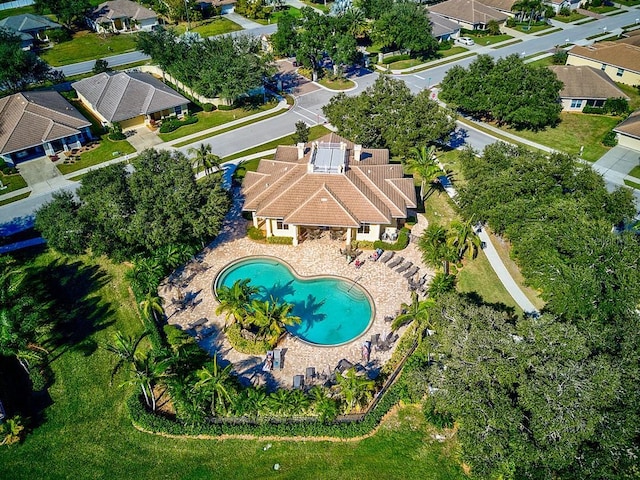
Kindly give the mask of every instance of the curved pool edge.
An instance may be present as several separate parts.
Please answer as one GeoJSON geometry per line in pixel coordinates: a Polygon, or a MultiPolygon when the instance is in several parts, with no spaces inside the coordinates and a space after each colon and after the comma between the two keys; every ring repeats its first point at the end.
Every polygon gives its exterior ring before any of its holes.
{"type": "Polygon", "coordinates": [[[290,336],[294,339],[308,345],[321,348],[331,348],[344,346],[357,341],[365,335],[366,335],[373,325],[376,317],[376,305],[372,296],[364,286],[355,280],[343,276],[327,274],[306,276],[300,275],[290,263],[279,257],[268,255],[250,255],[238,258],[224,265],[215,275],[211,287],[215,300],[219,302],[217,291],[218,282],[224,273],[232,267],[244,261],[253,259],[258,260],[262,259],[267,260],[276,261],[286,266],[295,278],[303,281],[317,279],[338,279],[350,284],[356,285],[362,291],[369,302],[371,309],[371,314],[370,319],[367,325],[359,335],[347,341],[333,344],[328,344],[314,343],[292,333],[288,329],[286,335],[290,336]]]}

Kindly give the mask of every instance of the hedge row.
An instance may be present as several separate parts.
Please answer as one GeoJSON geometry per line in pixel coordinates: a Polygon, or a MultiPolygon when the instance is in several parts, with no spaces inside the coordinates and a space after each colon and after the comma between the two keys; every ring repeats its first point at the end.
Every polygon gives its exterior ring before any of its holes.
{"type": "Polygon", "coordinates": [[[218,423],[186,424],[149,412],[137,394],[130,397],[127,403],[132,421],[139,427],[154,433],[191,436],[204,435],[215,436],[232,435],[279,436],[291,437],[312,436],[326,436],[342,438],[351,438],[360,436],[370,433],[380,422],[385,414],[400,400],[406,397],[406,392],[400,382],[396,382],[384,395],[372,411],[367,414],[363,420],[357,421],[327,424],[317,420],[299,421],[283,419],[280,423],[269,420],[255,423],[218,423]]]}
{"type": "Polygon", "coordinates": [[[398,237],[395,243],[388,243],[381,240],[375,241],[373,246],[377,249],[380,248],[384,250],[390,250],[397,251],[405,249],[409,245],[409,240],[410,230],[407,228],[403,228],[398,232],[398,237]]]}
{"type": "Polygon", "coordinates": [[[280,236],[270,236],[272,237],[267,237],[267,243],[272,244],[288,245],[292,245],[293,243],[293,239],[292,237],[280,236]]]}
{"type": "Polygon", "coordinates": [[[176,118],[171,118],[164,120],[160,128],[160,133],[168,133],[173,131],[177,129],[182,126],[197,123],[199,118],[195,116],[186,116],[183,120],[179,120],[176,118]]]}

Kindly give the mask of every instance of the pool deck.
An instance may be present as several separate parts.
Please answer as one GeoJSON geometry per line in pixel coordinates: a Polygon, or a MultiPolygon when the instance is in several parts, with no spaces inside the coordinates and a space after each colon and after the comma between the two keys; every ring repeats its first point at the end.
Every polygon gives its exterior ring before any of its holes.
{"type": "MultiPolygon", "coordinates": [[[[395,348],[384,351],[372,350],[369,363],[362,362],[362,344],[374,334],[379,334],[382,339],[390,332],[390,323],[384,321],[386,316],[396,316],[402,302],[409,303],[411,299],[406,280],[402,275],[381,262],[374,262],[368,259],[370,252],[365,250],[359,258],[366,262],[357,270],[353,263],[349,264],[339,252],[345,243],[322,238],[303,242],[296,247],[255,242],[246,237],[247,222],[239,215],[239,206],[236,200],[233,210],[225,221],[222,232],[217,239],[194,259],[163,282],[160,289],[169,323],[191,332],[198,331],[199,344],[211,353],[217,351],[221,360],[231,362],[237,375],[246,383],[265,385],[269,388],[293,386],[293,375],[305,373],[307,367],[315,367],[317,373],[332,373],[339,361],[344,358],[355,364],[360,363],[368,369],[377,370],[389,359],[395,348]],[[224,317],[214,314],[218,303],[214,296],[212,286],[218,272],[229,263],[240,258],[255,255],[278,257],[288,263],[299,276],[335,275],[356,281],[369,292],[375,303],[375,317],[369,329],[359,337],[348,343],[336,347],[311,345],[288,335],[277,346],[283,350],[283,369],[262,372],[264,356],[242,354],[233,349],[222,331],[225,322],[224,317]],[[174,301],[181,293],[188,301],[185,308],[174,301]]],[[[415,244],[411,243],[405,250],[395,253],[420,266],[420,275],[433,274],[433,270],[424,266],[415,244]]],[[[422,218],[413,230],[414,235],[420,235],[427,223],[420,214],[422,218]]],[[[398,333],[402,336],[403,328],[398,333]]]]}

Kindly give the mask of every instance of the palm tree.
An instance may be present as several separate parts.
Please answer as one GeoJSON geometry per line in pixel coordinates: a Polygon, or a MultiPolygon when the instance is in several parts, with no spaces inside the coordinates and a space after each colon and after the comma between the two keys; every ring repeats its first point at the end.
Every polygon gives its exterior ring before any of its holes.
{"type": "Polygon", "coordinates": [[[235,415],[242,416],[247,416],[255,418],[267,409],[269,404],[268,397],[264,387],[258,386],[259,387],[243,389],[240,395],[233,401],[233,411],[235,415]]]}
{"type": "Polygon", "coordinates": [[[276,344],[280,337],[285,332],[285,326],[289,326],[301,323],[301,318],[291,314],[294,305],[286,302],[282,302],[270,296],[270,300],[263,301],[255,299],[251,302],[250,310],[247,319],[248,323],[258,328],[259,335],[264,337],[272,346],[276,344]]]}
{"type": "Polygon", "coordinates": [[[318,416],[319,420],[326,423],[334,420],[339,413],[337,404],[335,400],[329,397],[327,389],[319,385],[316,385],[309,390],[309,395],[313,404],[313,409],[318,416]]]}
{"type": "Polygon", "coordinates": [[[10,445],[19,442],[22,438],[23,433],[25,428],[23,424],[21,416],[14,416],[6,421],[4,424],[0,424],[0,437],[3,436],[2,441],[0,441],[0,446],[5,445],[10,445]]]}
{"type": "Polygon", "coordinates": [[[212,148],[210,144],[200,143],[199,147],[192,147],[188,149],[188,153],[194,157],[196,169],[203,168],[206,176],[214,167],[217,171],[221,163],[221,158],[218,156],[212,153],[212,148]]]}
{"type": "Polygon", "coordinates": [[[234,322],[243,322],[247,314],[247,310],[252,296],[256,294],[260,291],[259,287],[249,285],[250,279],[237,279],[231,287],[225,286],[220,286],[217,290],[217,296],[220,303],[214,312],[218,315],[225,313],[225,329],[228,327],[230,318],[234,322]]]}
{"type": "Polygon", "coordinates": [[[217,356],[215,353],[213,359],[196,372],[197,381],[193,387],[196,392],[208,398],[210,403],[210,411],[214,416],[218,413],[225,413],[231,401],[231,397],[230,393],[231,387],[231,373],[232,365],[230,364],[222,368],[218,365],[217,356]]]}
{"type": "Polygon", "coordinates": [[[129,379],[120,386],[131,385],[141,389],[146,403],[154,412],[157,406],[157,399],[154,389],[154,385],[156,381],[166,377],[167,375],[168,364],[157,360],[148,354],[142,357],[135,357],[131,365],[131,375],[129,379]]]}
{"type": "Polygon", "coordinates": [[[375,382],[364,376],[357,375],[354,368],[351,368],[343,374],[336,372],[336,379],[340,397],[346,402],[346,414],[354,410],[359,411],[371,401],[373,393],[375,382]]]}
{"type": "Polygon", "coordinates": [[[141,258],[136,261],[134,267],[126,273],[126,277],[129,281],[134,291],[142,295],[155,290],[163,276],[164,272],[162,264],[156,258],[141,258]]]}
{"type": "Polygon", "coordinates": [[[451,224],[451,228],[449,242],[456,250],[459,260],[466,256],[472,259],[476,257],[479,251],[481,243],[480,239],[474,230],[474,226],[472,225],[473,217],[468,220],[463,222],[459,221],[453,221],[451,224]]]}
{"type": "Polygon", "coordinates": [[[433,146],[427,147],[423,146],[420,148],[415,147],[411,149],[410,156],[404,159],[405,168],[409,172],[420,177],[421,181],[421,187],[420,196],[423,201],[425,197],[424,189],[427,182],[431,185],[443,172],[436,162],[435,147],[433,146]]]}
{"type": "Polygon", "coordinates": [[[112,370],[111,375],[111,380],[124,364],[130,364],[134,363],[137,350],[140,343],[147,334],[146,332],[139,336],[137,339],[129,336],[125,336],[121,331],[116,331],[113,337],[112,342],[105,345],[104,348],[109,352],[116,356],[117,361],[112,370]]]}
{"type": "Polygon", "coordinates": [[[434,299],[444,294],[452,291],[455,289],[456,281],[456,275],[449,275],[442,272],[438,272],[432,280],[430,286],[429,284],[428,293],[429,297],[434,299]]]}
{"type": "Polygon", "coordinates": [[[149,319],[153,319],[154,323],[158,323],[158,314],[161,319],[164,314],[163,305],[163,299],[154,292],[147,292],[144,298],[140,303],[140,307],[145,318],[149,319]]]}
{"type": "Polygon", "coordinates": [[[430,322],[431,311],[435,305],[435,299],[429,298],[423,301],[419,301],[417,292],[413,291],[412,294],[412,300],[410,304],[403,303],[401,307],[404,313],[396,317],[391,326],[392,330],[397,330],[402,326],[415,321],[415,330],[418,336],[418,342],[421,342],[425,331],[429,329],[432,326],[430,322]]]}
{"type": "Polygon", "coordinates": [[[424,231],[419,241],[419,248],[421,251],[423,261],[427,264],[436,267],[442,265],[445,274],[449,275],[449,263],[454,262],[458,260],[457,252],[454,246],[448,242],[448,231],[443,227],[436,224],[431,224],[424,231]]]}
{"type": "Polygon", "coordinates": [[[184,244],[170,244],[156,251],[153,258],[167,269],[172,269],[186,261],[192,256],[193,252],[191,247],[184,244]]]}
{"type": "Polygon", "coordinates": [[[268,401],[268,405],[270,410],[275,414],[280,414],[285,415],[289,414],[291,410],[290,403],[290,398],[293,391],[281,388],[269,394],[268,401]]]}

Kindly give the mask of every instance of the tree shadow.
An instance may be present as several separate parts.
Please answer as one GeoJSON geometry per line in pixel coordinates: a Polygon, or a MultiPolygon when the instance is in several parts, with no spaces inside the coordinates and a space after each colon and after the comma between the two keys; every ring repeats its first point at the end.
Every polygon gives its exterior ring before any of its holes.
{"type": "Polygon", "coordinates": [[[503,313],[506,318],[511,319],[515,319],[516,315],[515,307],[509,306],[501,302],[489,302],[485,301],[483,297],[476,292],[467,292],[461,294],[464,299],[475,305],[480,306],[487,306],[499,312],[503,313]]]}
{"type": "Polygon", "coordinates": [[[290,295],[294,295],[295,291],[293,285],[294,280],[290,280],[290,281],[283,284],[279,281],[271,287],[261,287],[261,300],[265,301],[272,297],[278,299],[284,299],[285,296],[290,295]]]}
{"type": "Polygon", "coordinates": [[[299,324],[288,327],[288,330],[295,335],[302,333],[303,327],[306,332],[313,327],[315,323],[320,322],[326,319],[326,314],[317,312],[325,304],[325,300],[318,301],[316,297],[311,294],[309,294],[305,300],[294,302],[294,307],[291,312],[305,321],[299,324]]]}

